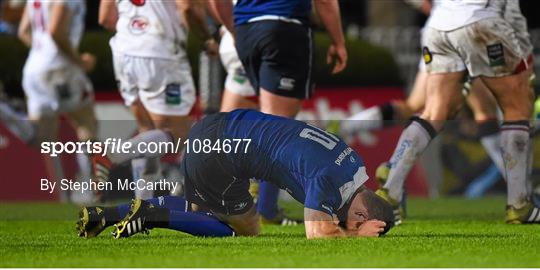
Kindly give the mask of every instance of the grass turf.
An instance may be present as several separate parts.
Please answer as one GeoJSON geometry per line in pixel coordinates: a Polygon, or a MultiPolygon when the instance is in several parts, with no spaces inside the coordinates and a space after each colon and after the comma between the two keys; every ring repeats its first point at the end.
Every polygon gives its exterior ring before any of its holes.
{"type": "MultiPolygon", "coordinates": [[[[73,206],[47,203],[0,203],[0,267],[540,267],[540,225],[507,225],[503,223],[505,199],[499,196],[477,200],[466,200],[458,198],[439,199],[435,200],[413,199],[409,200],[409,217],[404,224],[392,230],[387,236],[376,239],[351,239],[305,240],[303,226],[288,227],[264,226],[260,237],[240,237],[220,239],[198,238],[167,230],[153,230],[150,235],[138,235],[128,239],[113,240],[107,232],[94,239],[84,239],[76,237],[74,226],[77,208],[73,206]]],[[[301,215],[301,209],[296,205],[289,205],[293,215],[301,215]]]]}

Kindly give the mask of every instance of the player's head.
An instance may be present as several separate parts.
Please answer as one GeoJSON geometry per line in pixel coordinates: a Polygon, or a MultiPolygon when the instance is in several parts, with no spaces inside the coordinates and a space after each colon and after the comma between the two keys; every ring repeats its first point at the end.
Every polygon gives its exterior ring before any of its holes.
{"type": "Polygon", "coordinates": [[[384,232],[380,234],[382,235],[389,231],[394,226],[394,217],[392,208],[390,204],[370,190],[360,186],[357,190],[338,212],[338,217],[340,221],[340,225],[349,230],[356,230],[363,223],[368,220],[377,219],[375,220],[385,221],[386,225],[384,232]]]}

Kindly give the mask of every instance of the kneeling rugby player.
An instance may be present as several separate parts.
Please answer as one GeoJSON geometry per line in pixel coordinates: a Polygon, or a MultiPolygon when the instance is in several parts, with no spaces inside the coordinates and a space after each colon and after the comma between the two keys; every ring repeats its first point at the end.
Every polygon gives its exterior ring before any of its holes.
{"type": "Polygon", "coordinates": [[[259,234],[259,216],[248,189],[250,178],[265,179],[290,193],[292,197],[304,204],[304,215],[307,238],[371,236],[375,237],[385,233],[394,225],[391,205],[363,186],[368,179],[364,164],[360,156],[336,136],[303,122],[250,110],[237,110],[227,113],[221,113],[208,116],[193,127],[189,136],[190,142],[195,140],[217,142],[236,139],[251,140],[234,151],[186,152],[181,168],[185,176],[185,198],[168,196],[145,200],[134,200],[131,205],[122,205],[115,207],[86,207],[81,211],[78,225],[80,236],[94,237],[108,226],[116,224],[113,234],[116,238],[126,237],[155,228],[167,228],[201,236],[228,236],[237,235],[254,236],[259,234]]]}

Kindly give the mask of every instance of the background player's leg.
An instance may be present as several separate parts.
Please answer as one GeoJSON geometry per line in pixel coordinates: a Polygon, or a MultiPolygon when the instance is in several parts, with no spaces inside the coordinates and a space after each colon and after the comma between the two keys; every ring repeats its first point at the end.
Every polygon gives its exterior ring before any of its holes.
{"type": "Polygon", "coordinates": [[[2,121],[10,132],[11,132],[21,140],[26,143],[29,143],[34,137],[34,127],[30,121],[24,116],[20,114],[14,110],[6,103],[0,101],[0,121],[2,121]]]}
{"type": "Polygon", "coordinates": [[[220,111],[223,112],[228,112],[237,109],[257,109],[258,105],[254,102],[250,100],[246,97],[242,96],[225,89],[222,96],[221,106],[220,111]]]}
{"type": "Polygon", "coordinates": [[[262,181],[259,183],[259,187],[257,203],[257,209],[263,218],[267,220],[271,220],[275,218],[279,212],[278,204],[277,203],[279,195],[280,189],[275,185],[265,181],[262,181]]]}
{"type": "Polygon", "coordinates": [[[505,164],[505,178],[507,179],[508,193],[507,204],[517,209],[521,208],[527,204],[528,195],[527,190],[527,183],[528,151],[530,135],[530,125],[529,120],[532,113],[533,93],[528,86],[528,72],[524,72],[515,75],[498,78],[492,78],[482,77],[482,79],[492,91],[498,102],[504,114],[504,121],[501,131],[502,150],[505,164]]]}
{"type": "MultiPolygon", "coordinates": [[[[94,110],[94,103],[88,103],[72,111],[66,112],[66,117],[75,130],[79,141],[84,142],[89,140],[92,141],[97,141],[97,132],[98,128],[97,121],[94,110]]],[[[90,158],[87,153],[77,153],[77,162],[79,169],[77,181],[84,182],[92,181],[92,174],[90,158]]],[[[94,193],[88,192],[82,193],[76,192],[72,192],[71,197],[71,201],[78,203],[86,203],[94,200],[94,193]]]]}
{"type": "Polygon", "coordinates": [[[413,88],[409,96],[405,102],[402,100],[396,100],[377,106],[369,108],[346,119],[341,125],[341,130],[346,133],[352,133],[364,130],[370,130],[379,129],[385,126],[394,124],[394,121],[405,120],[409,119],[413,114],[418,112],[425,106],[425,88],[428,74],[420,70],[417,74],[413,88]]]}
{"type": "MultiPolygon", "coordinates": [[[[301,108],[302,100],[294,98],[279,96],[261,88],[260,91],[260,108],[261,112],[286,117],[294,119],[301,108]]],[[[273,220],[279,212],[277,200],[280,190],[278,187],[270,183],[263,182],[259,185],[259,196],[257,203],[259,212],[264,213],[263,217],[268,220],[273,220]]]]}
{"type": "Polygon", "coordinates": [[[403,188],[404,182],[419,155],[425,150],[431,141],[442,128],[446,119],[453,113],[462,99],[461,90],[461,80],[464,75],[463,71],[454,73],[438,74],[433,74],[429,76],[427,92],[426,108],[420,119],[416,118],[403,132],[400,138],[390,161],[390,170],[387,181],[383,187],[388,190],[389,197],[396,202],[402,201],[403,188]]]}
{"type": "MultiPolygon", "coordinates": [[[[131,164],[133,181],[137,181],[139,179],[144,179],[150,181],[159,177],[160,167],[160,157],[154,157],[146,158],[138,158],[131,160],[131,164]]],[[[138,98],[130,107],[131,110],[137,121],[139,134],[156,128],[147,110],[145,108],[138,98]]],[[[153,197],[153,190],[144,190],[134,189],[134,197],[140,199],[149,199],[153,197]]]]}
{"type": "Polygon", "coordinates": [[[481,144],[483,145],[487,153],[500,172],[504,175],[504,163],[502,157],[500,139],[500,134],[499,125],[497,117],[497,102],[489,90],[481,80],[477,79],[472,82],[470,92],[467,98],[467,103],[473,112],[475,120],[478,124],[479,134],[481,144]]]}

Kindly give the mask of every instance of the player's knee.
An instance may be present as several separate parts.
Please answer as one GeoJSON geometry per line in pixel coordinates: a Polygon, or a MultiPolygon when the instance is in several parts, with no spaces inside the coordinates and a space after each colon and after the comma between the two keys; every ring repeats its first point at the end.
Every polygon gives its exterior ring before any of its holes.
{"type": "Polygon", "coordinates": [[[236,234],[239,236],[257,236],[260,234],[260,230],[258,224],[257,226],[247,227],[242,228],[237,230],[236,228],[235,230],[236,234]]]}

